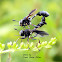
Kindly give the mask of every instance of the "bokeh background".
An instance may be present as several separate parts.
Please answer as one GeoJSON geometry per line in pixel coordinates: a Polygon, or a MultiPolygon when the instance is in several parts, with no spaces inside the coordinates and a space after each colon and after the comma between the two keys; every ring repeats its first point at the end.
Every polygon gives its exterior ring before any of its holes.
{"type": "MultiPolygon", "coordinates": [[[[43,38],[37,37],[36,38],[41,40],[41,42],[45,41],[49,41],[52,37],[56,37],[57,39],[57,43],[51,48],[53,49],[46,49],[44,48],[40,51],[39,52],[27,51],[11,53],[11,62],[62,62],[62,0],[0,0],[0,42],[6,44],[11,41],[13,42],[17,40],[19,37],[17,36],[13,36],[15,35],[19,35],[19,32],[15,31],[14,28],[16,28],[20,30],[24,29],[24,28],[19,26],[15,26],[13,25],[18,25],[18,22],[12,21],[12,19],[14,19],[18,21],[19,21],[29,14],[31,10],[35,9],[36,8],[37,10],[34,14],[40,11],[47,11],[50,15],[50,16],[46,18],[47,25],[45,25],[42,27],[38,29],[41,30],[48,32],[46,33],[49,33],[49,36],[41,37],[43,38]],[[28,55],[30,54],[34,56],[36,55],[42,57],[40,58],[23,58],[23,54],[28,54],[28,55]]],[[[37,16],[31,21],[33,23],[31,24],[37,25],[41,20],[42,15],[41,17],[37,16]]],[[[8,59],[8,53],[4,54],[2,54],[2,62],[6,62],[8,59]]],[[[34,42],[34,44],[37,44],[35,43],[39,41],[35,40],[37,41],[31,40],[30,41],[30,42],[34,42]]],[[[27,39],[23,39],[25,40],[21,40],[26,43],[27,43],[27,39]]],[[[18,42],[18,44],[22,41],[19,39],[18,42]]],[[[30,28],[33,29],[34,27],[33,28],[30,24],[30,28]]],[[[7,48],[8,47],[4,48],[7,49],[7,48]]]]}

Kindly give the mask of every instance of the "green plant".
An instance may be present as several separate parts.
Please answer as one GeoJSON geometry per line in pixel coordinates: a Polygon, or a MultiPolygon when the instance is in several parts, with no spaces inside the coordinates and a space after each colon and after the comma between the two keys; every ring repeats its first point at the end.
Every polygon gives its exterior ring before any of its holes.
{"type": "Polygon", "coordinates": [[[0,44],[0,62],[1,62],[1,54],[6,53],[10,52],[8,53],[18,51],[24,51],[28,50],[37,51],[41,50],[43,47],[46,48],[52,48],[52,44],[53,46],[56,42],[56,38],[51,38],[51,40],[49,42],[45,41],[41,43],[40,41],[40,43],[38,42],[35,47],[33,42],[31,42],[31,44],[26,44],[26,45],[22,42],[21,41],[20,46],[15,42],[12,43],[12,42],[7,43],[7,45],[8,49],[5,50],[6,45],[1,43],[0,44]],[[29,48],[31,49],[28,49],[28,45],[29,45],[29,48]]]}

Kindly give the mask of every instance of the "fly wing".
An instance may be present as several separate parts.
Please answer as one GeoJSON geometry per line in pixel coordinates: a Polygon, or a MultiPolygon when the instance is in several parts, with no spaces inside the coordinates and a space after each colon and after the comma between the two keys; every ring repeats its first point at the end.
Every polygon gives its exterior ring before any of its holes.
{"type": "Polygon", "coordinates": [[[35,11],[38,9],[35,9],[33,10],[28,14],[30,15],[35,11]]]}
{"type": "Polygon", "coordinates": [[[44,31],[34,30],[32,31],[42,36],[46,35],[50,35],[44,31]]]}
{"type": "Polygon", "coordinates": [[[35,10],[32,10],[26,18],[27,19],[29,18],[27,17],[34,15],[32,13],[38,9],[33,9],[35,10]]]}

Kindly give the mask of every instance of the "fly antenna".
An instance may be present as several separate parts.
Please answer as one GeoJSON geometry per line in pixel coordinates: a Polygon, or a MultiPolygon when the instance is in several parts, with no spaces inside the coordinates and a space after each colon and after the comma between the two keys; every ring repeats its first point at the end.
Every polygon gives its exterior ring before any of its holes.
{"type": "Polygon", "coordinates": [[[12,21],[13,21],[20,22],[13,19],[12,21]]]}
{"type": "Polygon", "coordinates": [[[19,25],[13,25],[16,26],[21,26],[19,25]]]}
{"type": "Polygon", "coordinates": [[[18,29],[14,28],[15,30],[20,31],[18,29]]]}

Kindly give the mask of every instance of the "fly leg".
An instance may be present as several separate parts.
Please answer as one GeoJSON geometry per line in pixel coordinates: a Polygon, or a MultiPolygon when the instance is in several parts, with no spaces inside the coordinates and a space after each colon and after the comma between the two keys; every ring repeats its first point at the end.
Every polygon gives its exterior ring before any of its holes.
{"type": "Polygon", "coordinates": [[[24,25],[23,29],[24,27],[24,31],[26,29],[24,25]]]}
{"type": "Polygon", "coordinates": [[[19,38],[15,41],[17,42],[20,38],[19,38]]]}
{"type": "Polygon", "coordinates": [[[28,25],[29,30],[30,28],[30,26],[28,25]]]}
{"type": "Polygon", "coordinates": [[[38,47],[38,43],[41,44],[40,41],[39,39],[39,41],[36,45],[36,46],[40,52],[40,49],[38,47]]]}
{"type": "Polygon", "coordinates": [[[29,46],[29,36],[27,40],[28,48],[29,49],[30,49],[29,46]]]}
{"type": "Polygon", "coordinates": [[[30,39],[35,40],[37,39],[32,39],[35,37],[30,37],[30,39]]]}

